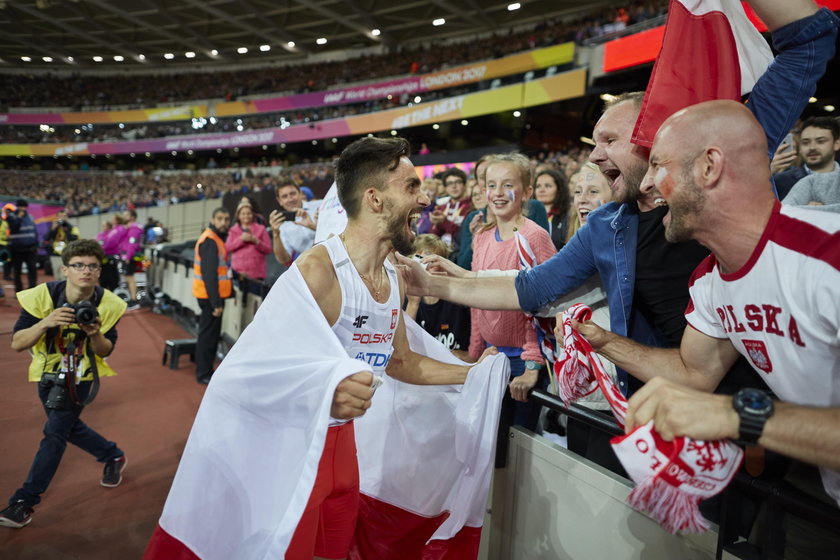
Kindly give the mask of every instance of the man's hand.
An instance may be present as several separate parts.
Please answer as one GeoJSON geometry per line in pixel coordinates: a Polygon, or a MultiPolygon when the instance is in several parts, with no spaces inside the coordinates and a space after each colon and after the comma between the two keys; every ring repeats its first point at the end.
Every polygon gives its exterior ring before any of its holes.
{"type": "Polygon", "coordinates": [[[340,419],[350,419],[362,416],[370,406],[374,391],[372,387],[373,375],[369,372],[363,371],[354,374],[342,380],[336,388],[334,395],[330,413],[333,418],[340,419]]]}
{"type": "Polygon", "coordinates": [[[434,226],[438,226],[442,224],[446,220],[446,216],[443,212],[439,210],[434,210],[430,215],[430,220],[434,226]]]}
{"type": "Polygon", "coordinates": [[[315,230],[317,226],[316,221],[312,219],[312,218],[306,210],[301,208],[296,211],[299,219],[296,223],[299,225],[306,227],[310,229],[315,230]]]}
{"type": "Polygon", "coordinates": [[[795,163],[797,157],[797,153],[795,149],[787,152],[783,152],[790,146],[786,143],[782,143],[776,150],[770,165],[771,174],[775,174],[783,171],[795,163]]]}
{"type": "Polygon", "coordinates": [[[816,201],[810,201],[808,204],[808,206],[822,206],[823,204],[822,202],[816,201]]]}
{"type": "Polygon", "coordinates": [[[222,315],[223,311],[223,307],[221,306],[213,309],[211,313],[213,317],[219,317],[222,315]]]}
{"type": "Polygon", "coordinates": [[[89,324],[79,325],[81,330],[89,337],[92,337],[99,333],[101,328],[101,318],[97,317],[94,323],[89,324]]]}
{"type": "MultiPolygon", "coordinates": [[[[611,333],[600,327],[590,320],[583,322],[579,322],[573,319],[571,327],[589,341],[595,352],[598,352],[609,340],[611,333]]],[[[563,313],[558,313],[556,317],[557,325],[555,328],[555,335],[559,343],[563,339],[563,313]]]]}
{"type": "Polygon", "coordinates": [[[277,210],[273,210],[269,216],[269,221],[270,225],[273,230],[278,231],[282,223],[285,222],[285,218],[282,212],[277,210]]]}
{"type": "Polygon", "coordinates": [[[56,309],[42,320],[43,327],[50,328],[61,326],[68,326],[75,323],[75,313],[73,309],[68,307],[61,307],[56,309]]]}
{"type": "Polygon", "coordinates": [[[425,296],[429,294],[429,285],[430,275],[419,262],[414,259],[405,257],[396,253],[397,267],[405,284],[406,295],[413,296],[425,296]]]}
{"type": "Polygon", "coordinates": [[[526,369],[522,375],[513,378],[509,384],[509,388],[512,399],[521,402],[527,402],[527,398],[529,391],[537,384],[539,371],[537,370],[526,369]]]}
{"type": "Polygon", "coordinates": [[[426,265],[427,272],[438,275],[460,278],[468,278],[475,277],[475,273],[464,269],[460,267],[449,259],[436,255],[428,255],[422,259],[421,264],[426,265]]]}
{"type": "Polygon", "coordinates": [[[739,437],[740,418],[732,406],[731,396],[711,394],[686,387],[658,377],[652,379],[629,399],[625,428],[627,433],[653,419],[655,429],[664,440],[671,441],[676,437],[683,436],[706,441],[739,437]]]}

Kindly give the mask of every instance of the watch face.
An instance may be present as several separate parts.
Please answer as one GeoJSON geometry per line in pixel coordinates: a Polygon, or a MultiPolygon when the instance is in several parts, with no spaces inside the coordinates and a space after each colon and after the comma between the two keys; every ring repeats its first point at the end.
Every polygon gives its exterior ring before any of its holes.
{"type": "Polygon", "coordinates": [[[744,389],[738,392],[737,397],[738,408],[746,413],[758,415],[764,415],[771,411],[773,407],[772,401],[767,394],[762,391],[755,389],[744,389]]]}

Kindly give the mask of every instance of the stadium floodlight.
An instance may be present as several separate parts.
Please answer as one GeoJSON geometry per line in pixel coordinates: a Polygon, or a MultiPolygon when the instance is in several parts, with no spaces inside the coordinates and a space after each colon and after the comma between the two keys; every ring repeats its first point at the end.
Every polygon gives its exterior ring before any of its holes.
{"type": "Polygon", "coordinates": [[[261,52],[265,52],[270,51],[271,47],[270,45],[266,44],[259,46],[259,49],[261,52]]]}
{"type": "Polygon", "coordinates": [[[392,136],[396,136],[398,134],[396,130],[391,130],[390,133],[392,136]]]}
{"type": "Polygon", "coordinates": [[[810,97],[808,101],[810,103],[815,103],[819,100],[815,97],[810,97]]]}
{"type": "Polygon", "coordinates": [[[215,57],[219,55],[219,51],[217,49],[213,49],[210,51],[210,55],[214,57],[215,57]]]}
{"type": "Polygon", "coordinates": [[[438,18],[432,21],[433,26],[441,26],[445,24],[446,22],[445,18],[438,18]]]}
{"type": "Polygon", "coordinates": [[[516,110],[514,111],[513,112],[513,117],[517,118],[521,116],[521,112],[517,110],[516,110]]]}
{"type": "Polygon", "coordinates": [[[172,53],[166,53],[163,55],[166,60],[171,60],[175,58],[175,55],[172,53]]]}
{"type": "Polygon", "coordinates": [[[828,112],[832,112],[835,110],[835,106],[833,105],[825,105],[823,108],[824,110],[828,112]]]}
{"type": "Polygon", "coordinates": [[[461,123],[463,126],[467,126],[469,124],[467,119],[463,119],[462,121],[461,119],[461,123]]]}
{"type": "Polygon", "coordinates": [[[21,60],[24,62],[31,62],[31,57],[27,56],[21,56],[21,60]]]}
{"type": "Polygon", "coordinates": [[[195,58],[196,54],[195,52],[189,51],[187,52],[185,52],[184,56],[189,59],[195,58]]]}
{"type": "Polygon", "coordinates": [[[517,2],[518,3],[512,3],[507,6],[507,10],[510,11],[514,11],[520,9],[521,5],[521,4],[517,2]]]}
{"type": "Polygon", "coordinates": [[[93,61],[98,63],[103,61],[104,60],[102,56],[96,55],[98,56],[93,56],[92,59],[93,61]]]}
{"type": "Polygon", "coordinates": [[[420,96],[415,96],[414,99],[414,103],[417,104],[421,103],[422,99],[420,96]]]}
{"type": "Polygon", "coordinates": [[[112,58],[117,62],[121,62],[124,61],[124,56],[120,55],[116,55],[112,58]]]}
{"type": "Polygon", "coordinates": [[[434,130],[438,130],[440,127],[441,126],[437,123],[436,123],[432,125],[432,127],[434,130]]]}
{"type": "Polygon", "coordinates": [[[138,54],[137,57],[138,60],[142,62],[143,60],[144,62],[146,58],[144,54],[138,54]]]}
{"type": "Polygon", "coordinates": [[[379,29],[372,29],[370,33],[372,35],[370,36],[376,37],[380,36],[381,32],[379,29]]]}
{"type": "Polygon", "coordinates": [[[248,52],[248,48],[246,47],[239,47],[236,51],[240,54],[245,54],[248,52]]]}
{"type": "Polygon", "coordinates": [[[316,44],[321,45],[323,45],[327,43],[327,39],[325,37],[321,37],[317,39],[316,40],[316,44]]]}
{"type": "Polygon", "coordinates": [[[68,56],[67,55],[66,60],[69,63],[73,63],[74,61],[74,57],[72,56],[68,56]]]}
{"type": "Polygon", "coordinates": [[[294,48],[296,44],[294,41],[289,41],[287,44],[288,47],[290,48],[294,48]]]}
{"type": "Polygon", "coordinates": [[[45,62],[52,62],[53,60],[53,58],[49,56],[45,56],[41,59],[45,62]]]}

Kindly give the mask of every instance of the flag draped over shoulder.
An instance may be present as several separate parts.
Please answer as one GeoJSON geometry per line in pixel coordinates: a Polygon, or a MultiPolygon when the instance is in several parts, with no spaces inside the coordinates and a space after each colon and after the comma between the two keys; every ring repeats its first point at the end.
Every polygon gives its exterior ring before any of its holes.
{"type": "Polygon", "coordinates": [[[746,15],[739,0],[670,0],[663,44],[654,66],[631,142],[650,148],[657,131],[666,118],[680,109],[700,102],[718,99],[740,100],[742,95],[748,93],[773,59],[772,51],[746,15]]]}
{"type": "MultiPolygon", "coordinates": [[[[331,330],[296,266],[292,266],[276,283],[254,318],[214,375],[199,410],[157,528],[149,544],[144,559],[196,558],[226,560],[233,558],[282,560],[311,494],[325,440],[333,394],[340,380],[356,372],[371,369],[367,363],[350,358],[331,330]]],[[[490,372],[495,380],[499,360],[489,360],[471,369],[465,387],[490,372]]],[[[379,389],[367,414],[379,413],[381,408],[397,409],[402,402],[380,398],[379,389]]],[[[413,485],[412,473],[384,469],[396,484],[413,485]]],[[[399,424],[378,426],[373,439],[392,440],[391,431],[403,429],[399,424]]],[[[441,486],[425,489],[430,496],[453,489],[441,486]]],[[[433,387],[443,393],[459,393],[460,387],[433,387]]],[[[383,458],[400,460],[397,448],[383,458]]],[[[456,430],[456,419],[449,415],[450,430],[456,430]]],[[[423,429],[424,423],[416,420],[410,428],[423,429]]],[[[435,470],[439,467],[432,463],[416,466],[435,470]]]]}
{"type": "MultiPolygon", "coordinates": [[[[509,377],[509,361],[502,353],[488,358],[473,368],[464,386],[411,386],[388,377],[377,391],[374,406],[355,423],[362,498],[355,542],[349,558],[358,560],[415,559],[431,560],[476,558],[491,478],[500,408],[509,377]]],[[[441,344],[410,319],[406,318],[409,343],[414,351],[446,363],[462,363],[441,344]]]]}

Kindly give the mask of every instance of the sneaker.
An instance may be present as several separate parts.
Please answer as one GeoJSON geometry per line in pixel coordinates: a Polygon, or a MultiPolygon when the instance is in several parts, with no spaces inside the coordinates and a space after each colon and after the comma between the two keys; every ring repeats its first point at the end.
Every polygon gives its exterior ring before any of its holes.
{"type": "Polygon", "coordinates": [[[122,473],[127,465],[127,460],[124,454],[122,457],[106,462],[101,481],[101,485],[105,487],[116,487],[122,482],[122,473]]]}
{"type": "Polygon", "coordinates": [[[31,518],[34,511],[31,507],[22,500],[20,500],[15,503],[10,505],[0,512],[0,526],[12,528],[22,528],[31,522],[31,518]]]}
{"type": "Polygon", "coordinates": [[[140,308],[140,302],[137,300],[129,300],[126,310],[129,311],[136,310],[140,308]]]}

